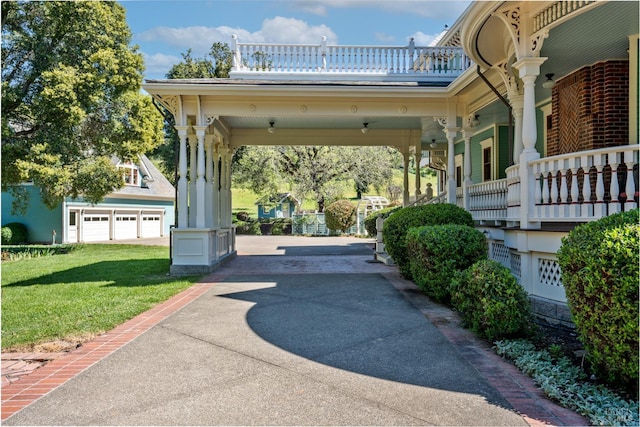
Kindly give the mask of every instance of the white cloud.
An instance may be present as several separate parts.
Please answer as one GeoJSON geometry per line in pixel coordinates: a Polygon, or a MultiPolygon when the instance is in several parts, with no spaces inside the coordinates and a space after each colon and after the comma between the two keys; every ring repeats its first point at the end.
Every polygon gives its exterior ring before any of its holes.
{"type": "Polygon", "coordinates": [[[207,53],[214,42],[223,42],[230,43],[232,34],[238,35],[239,42],[248,43],[260,43],[264,42],[281,43],[292,43],[315,44],[320,43],[322,36],[326,36],[328,42],[333,44],[337,43],[337,37],[330,27],[323,25],[313,26],[304,21],[293,18],[287,18],[278,16],[273,18],[264,20],[260,30],[253,32],[240,28],[233,28],[225,26],[216,27],[194,26],[177,28],[167,27],[156,27],[136,35],[136,39],[145,42],[160,42],[180,49],[184,52],[191,48],[195,56],[207,53]]]}
{"type": "Polygon", "coordinates": [[[153,78],[164,78],[172,66],[181,62],[182,58],[171,55],[159,54],[148,55],[143,53],[144,60],[146,69],[144,75],[153,78]]]}
{"type": "Polygon", "coordinates": [[[417,32],[412,35],[408,38],[414,38],[415,45],[418,46],[429,46],[431,42],[432,42],[438,37],[440,33],[434,34],[425,34],[421,32],[417,32]]]}
{"type": "Polygon", "coordinates": [[[310,26],[307,22],[293,18],[286,18],[278,16],[277,17],[263,21],[262,28],[260,32],[265,42],[286,43],[319,44],[323,36],[327,36],[327,42],[334,45],[337,41],[337,36],[328,26],[324,25],[310,26]]]}

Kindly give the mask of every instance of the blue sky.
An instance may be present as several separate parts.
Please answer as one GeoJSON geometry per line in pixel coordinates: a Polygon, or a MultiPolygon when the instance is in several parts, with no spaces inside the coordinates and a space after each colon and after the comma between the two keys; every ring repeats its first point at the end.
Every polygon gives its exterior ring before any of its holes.
{"type": "Polygon", "coordinates": [[[127,9],[127,22],[133,34],[133,43],[139,45],[147,67],[145,79],[162,79],[173,64],[180,62],[182,53],[191,48],[194,56],[202,57],[214,42],[230,42],[231,34],[238,34],[240,41],[283,43],[319,43],[322,36],[327,36],[329,44],[403,46],[414,36],[417,45],[427,45],[443,30],[445,25],[452,25],[471,1],[399,0],[200,0],[195,1],[171,0],[131,0],[119,2],[127,9]]]}

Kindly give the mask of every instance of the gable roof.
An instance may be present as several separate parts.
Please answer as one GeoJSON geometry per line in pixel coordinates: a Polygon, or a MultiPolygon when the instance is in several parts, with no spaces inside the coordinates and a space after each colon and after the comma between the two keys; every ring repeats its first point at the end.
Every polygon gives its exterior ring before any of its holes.
{"type": "Polygon", "coordinates": [[[110,194],[106,197],[116,198],[141,199],[166,200],[170,201],[175,200],[175,189],[171,183],[166,178],[145,155],[140,155],[139,159],[136,163],[141,173],[142,185],[138,186],[126,185],[110,194]]]}

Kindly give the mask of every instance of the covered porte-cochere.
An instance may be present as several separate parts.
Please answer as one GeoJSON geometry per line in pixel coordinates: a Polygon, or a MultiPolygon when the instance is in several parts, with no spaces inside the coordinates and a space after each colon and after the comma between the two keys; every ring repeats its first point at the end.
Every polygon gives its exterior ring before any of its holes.
{"type": "MultiPolygon", "coordinates": [[[[245,145],[319,145],[394,146],[403,154],[405,167],[403,203],[407,204],[421,193],[420,175],[416,174],[416,195],[409,194],[408,166],[412,155],[420,165],[423,141],[429,141],[433,151],[434,139],[440,150],[452,152],[454,140],[465,112],[446,86],[449,82],[438,81],[434,83],[412,82],[389,79],[383,81],[357,80],[250,80],[233,77],[226,79],[161,80],[147,81],[143,88],[174,116],[179,137],[177,199],[177,224],[172,233],[172,274],[202,273],[211,271],[235,253],[235,231],[232,223],[231,162],[234,150],[245,145]]],[[[447,185],[453,186],[448,194],[455,198],[455,178],[451,175],[447,185]]]]}

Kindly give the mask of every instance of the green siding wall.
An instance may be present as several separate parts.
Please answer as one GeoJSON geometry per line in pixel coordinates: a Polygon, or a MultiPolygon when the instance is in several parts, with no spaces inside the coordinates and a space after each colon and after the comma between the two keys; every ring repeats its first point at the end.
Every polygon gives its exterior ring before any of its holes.
{"type": "Polygon", "coordinates": [[[488,128],[475,135],[471,139],[471,156],[472,160],[471,164],[472,168],[471,178],[473,183],[482,183],[482,154],[481,149],[480,142],[488,138],[494,137],[495,130],[496,129],[492,126],[488,128]]]}
{"type": "Polygon", "coordinates": [[[509,129],[509,125],[498,125],[498,169],[497,171],[498,175],[495,179],[501,179],[506,178],[506,174],[505,170],[510,166],[510,156],[511,158],[510,150],[509,129]]]}
{"type": "Polygon", "coordinates": [[[23,224],[28,228],[30,242],[52,243],[52,230],[56,229],[57,237],[57,242],[60,243],[62,237],[63,223],[61,206],[56,207],[54,210],[49,210],[41,201],[39,189],[34,186],[29,185],[24,187],[30,195],[26,214],[14,214],[10,211],[13,200],[13,196],[6,192],[2,192],[2,207],[1,211],[2,215],[1,221],[3,225],[13,222],[18,222],[23,224]]]}

